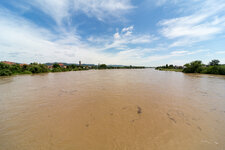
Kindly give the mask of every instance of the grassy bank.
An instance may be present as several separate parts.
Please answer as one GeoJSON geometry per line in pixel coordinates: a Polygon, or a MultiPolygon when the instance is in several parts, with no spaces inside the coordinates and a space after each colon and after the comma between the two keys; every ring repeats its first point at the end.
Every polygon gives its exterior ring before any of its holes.
{"type": "Polygon", "coordinates": [[[158,69],[156,70],[165,71],[169,71],[182,72],[184,70],[182,69],[177,69],[173,68],[175,69],[163,68],[158,69]]]}

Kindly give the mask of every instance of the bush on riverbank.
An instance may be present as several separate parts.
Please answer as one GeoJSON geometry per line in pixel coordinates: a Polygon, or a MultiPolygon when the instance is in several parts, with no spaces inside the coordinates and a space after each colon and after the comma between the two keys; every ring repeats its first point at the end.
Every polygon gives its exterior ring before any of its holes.
{"type": "Polygon", "coordinates": [[[225,65],[219,65],[217,66],[210,66],[203,68],[202,72],[200,73],[209,74],[216,74],[225,75],[225,65]]]}
{"type": "Polygon", "coordinates": [[[29,69],[26,71],[29,71],[33,73],[44,73],[49,72],[47,65],[35,63],[30,63],[32,64],[28,65],[27,69],[29,69]]]}
{"type": "Polygon", "coordinates": [[[207,65],[202,64],[202,62],[197,60],[198,61],[194,61],[190,63],[183,65],[186,67],[183,70],[184,73],[195,73],[212,74],[216,74],[225,75],[225,65],[220,65],[219,62],[221,61],[217,60],[213,60],[207,65]]]}
{"type": "Polygon", "coordinates": [[[0,71],[0,76],[8,76],[12,75],[12,72],[8,69],[3,69],[1,70],[0,71]]]}
{"type": "Polygon", "coordinates": [[[12,75],[12,73],[10,69],[10,65],[4,63],[0,63],[0,76],[8,76],[12,75]]]}
{"type": "Polygon", "coordinates": [[[98,68],[101,69],[107,69],[107,65],[105,64],[101,64],[101,66],[100,64],[98,68]]]}
{"type": "Polygon", "coordinates": [[[45,64],[32,63],[28,65],[26,64],[20,64],[12,63],[8,64],[3,62],[0,62],[0,76],[7,76],[21,74],[43,73],[52,72],[59,72],[72,71],[76,71],[94,69],[141,69],[145,67],[139,66],[116,66],[118,67],[112,66],[108,66],[104,64],[98,65],[89,66],[85,65],[68,64],[66,65],[62,63],[56,63],[48,65],[48,66],[45,64]]]}
{"type": "Polygon", "coordinates": [[[9,76],[15,74],[27,74],[38,73],[42,73],[49,72],[49,71],[46,65],[42,64],[34,63],[29,64],[31,65],[27,65],[13,64],[11,65],[3,63],[0,63],[0,76],[9,76]]]}
{"type": "Polygon", "coordinates": [[[225,75],[225,65],[219,65],[220,61],[215,59],[211,61],[210,61],[208,65],[203,64],[202,61],[198,60],[185,64],[184,67],[180,66],[169,65],[161,66],[155,68],[156,70],[169,71],[174,71],[181,72],[181,71],[185,73],[195,73],[210,74],[214,74],[225,75]]]}
{"type": "Polygon", "coordinates": [[[160,66],[155,68],[156,70],[169,71],[182,72],[183,70],[183,66],[176,66],[171,64],[171,65],[166,64],[165,66],[160,66]]]}
{"type": "Polygon", "coordinates": [[[198,61],[194,61],[190,63],[185,64],[184,66],[185,68],[183,70],[184,73],[201,73],[203,69],[203,65],[204,66],[201,61],[197,60],[198,61]]]}

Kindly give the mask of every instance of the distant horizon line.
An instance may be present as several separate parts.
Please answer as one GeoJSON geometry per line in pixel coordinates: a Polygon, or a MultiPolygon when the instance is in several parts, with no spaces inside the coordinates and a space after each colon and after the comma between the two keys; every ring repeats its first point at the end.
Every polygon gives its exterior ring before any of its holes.
{"type": "MultiPolygon", "coordinates": [[[[64,64],[73,65],[71,64],[79,65],[79,60],[78,63],[74,63],[62,62],[56,62],[58,61],[52,62],[48,62],[42,63],[38,62],[24,63],[16,62],[12,61],[8,61],[4,60],[5,61],[0,61],[1,62],[3,63],[6,62],[17,64],[24,64],[28,65],[32,63],[47,64],[61,63],[64,64]]],[[[106,64],[108,66],[138,66],[147,67],[151,67],[153,66],[138,65],[125,65],[111,64],[106,64]]],[[[83,63],[80,65],[90,65],[95,66],[103,64],[104,64],[106,63],[91,64],[93,63],[83,63]]]]}

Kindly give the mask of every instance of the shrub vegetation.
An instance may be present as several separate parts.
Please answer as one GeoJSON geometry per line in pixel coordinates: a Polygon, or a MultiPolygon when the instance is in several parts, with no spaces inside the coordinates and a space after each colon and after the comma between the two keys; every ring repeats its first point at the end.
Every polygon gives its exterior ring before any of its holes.
{"type": "Polygon", "coordinates": [[[69,65],[61,65],[57,63],[55,63],[51,66],[48,66],[44,64],[34,63],[28,64],[30,65],[25,65],[15,64],[11,65],[1,62],[0,63],[0,76],[7,76],[19,74],[34,74],[39,73],[56,72],[75,71],[93,69],[129,69],[133,68],[136,69],[140,68],[144,68],[145,67],[130,66],[126,66],[116,67],[108,66],[104,64],[102,64],[98,66],[86,66],[73,64],[69,65]]]}
{"type": "Polygon", "coordinates": [[[185,73],[195,73],[210,74],[214,74],[225,75],[225,65],[221,65],[219,60],[215,59],[208,63],[208,65],[203,64],[202,61],[198,60],[185,64],[183,67],[179,67],[171,65],[168,65],[168,64],[164,66],[156,67],[157,70],[175,71],[179,71],[179,70],[185,73]],[[182,68],[184,69],[181,69],[182,68]]]}

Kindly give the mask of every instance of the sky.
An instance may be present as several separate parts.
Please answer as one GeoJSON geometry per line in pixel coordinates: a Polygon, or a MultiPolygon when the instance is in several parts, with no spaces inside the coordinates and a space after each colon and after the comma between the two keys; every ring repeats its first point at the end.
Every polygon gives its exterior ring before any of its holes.
{"type": "Polygon", "coordinates": [[[80,59],[82,63],[91,64],[97,64],[101,63],[119,65],[133,65],[156,66],[168,64],[182,65],[195,60],[201,60],[206,63],[213,59],[219,59],[221,63],[225,63],[225,0],[123,0],[23,0],[0,0],[0,61],[6,60],[15,62],[26,63],[37,62],[41,63],[52,62],[58,62],[77,63],[80,59]]]}

